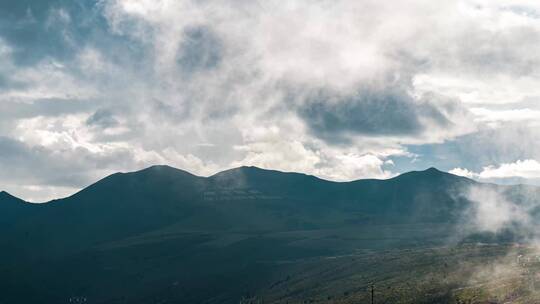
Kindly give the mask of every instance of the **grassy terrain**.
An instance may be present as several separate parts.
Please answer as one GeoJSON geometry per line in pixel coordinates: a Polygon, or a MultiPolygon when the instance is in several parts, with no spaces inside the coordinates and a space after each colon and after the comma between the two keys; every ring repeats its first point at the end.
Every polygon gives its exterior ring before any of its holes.
{"type": "MultiPolygon", "coordinates": [[[[407,173],[388,180],[363,180],[345,183],[334,183],[306,175],[243,167],[203,178],[169,167],[158,166],[136,172],[111,175],[68,198],[37,205],[28,204],[5,193],[0,193],[0,304],[9,303],[207,303],[370,303],[369,286],[374,285],[376,303],[535,303],[537,296],[536,285],[538,262],[532,249],[505,245],[520,240],[509,232],[498,235],[462,234],[461,224],[469,217],[471,202],[458,195],[470,187],[479,187],[478,183],[433,169],[407,173]]],[[[520,195],[512,195],[509,199],[520,201],[520,195]]],[[[482,188],[491,189],[498,186],[485,184],[482,188]]]]}
{"type": "Polygon", "coordinates": [[[2,286],[9,286],[9,282],[18,282],[3,295],[4,303],[11,303],[26,294],[29,287],[38,298],[26,302],[68,303],[74,299],[86,299],[87,303],[241,303],[287,303],[370,303],[369,285],[374,285],[376,303],[534,303],[537,265],[533,250],[526,248],[515,248],[510,245],[491,245],[473,244],[447,245],[449,230],[445,225],[412,225],[385,225],[323,230],[310,230],[266,233],[245,231],[221,232],[183,231],[175,226],[100,245],[73,255],[22,265],[14,265],[0,270],[2,286]]]}
{"type": "Polygon", "coordinates": [[[68,303],[82,299],[90,303],[341,303],[370,303],[370,287],[373,283],[376,303],[534,303],[540,299],[540,261],[532,248],[518,247],[508,244],[449,244],[451,230],[444,224],[401,224],[343,228],[338,229],[274,232],[226,231],[222,232],[186,231],[175,225],[129,238],[103,243],[75,254],[20,264],[3,265],[0,269],[0,280],[5,288],[0,303],[14,303],[23,296],[26,303],[68,303]],[[38,296],[30,299],[27,294],[38,296]]]}
{"type": "Polygon", "coordinates": [[[301,262],[287,268],[275,282],[260,293],[259,297],[267,303],[370,303],[371,298],[370,287],[373,283],[375,303],[540,303],[540,265],[536,261],[535,251],[529,248],[515,248],[511,245],[462,244],[458,246],[431,248],[423,248],[392,250],[360,250],[349,255],[319,258],[301,262]],[[535,263],[524,262],[527,258],[535,263]]]}

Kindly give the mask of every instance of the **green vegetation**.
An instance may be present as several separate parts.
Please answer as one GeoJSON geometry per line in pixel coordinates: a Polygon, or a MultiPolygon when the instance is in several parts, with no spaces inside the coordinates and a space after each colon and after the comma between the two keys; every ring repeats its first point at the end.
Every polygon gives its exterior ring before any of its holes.
{"type": "Polygon", "coordinates": [[[160,303],[370,303],[369,285],[373,282],[376,303],[535,303],[537,282],[536,269],[540,268],[531,249],[509,245],[517,236],[477,235],[466,239],[456,238],[469,202],[457,194],[476,182],[432,169],[408,173],[389,180],[366,180],[347,183],[333,183],[305,175],[241,167],[205,179],[170,167],[153,167],[139,172],[112,175],[68,198],[39,205],[28,204],[5,193],[0,193],[0,269],[1,303],[160,303]]]}

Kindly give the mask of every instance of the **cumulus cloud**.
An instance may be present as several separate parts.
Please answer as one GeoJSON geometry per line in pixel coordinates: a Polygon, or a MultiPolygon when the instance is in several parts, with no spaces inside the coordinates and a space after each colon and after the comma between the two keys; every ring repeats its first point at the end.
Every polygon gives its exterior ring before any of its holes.
{"type": "Polygon", "coordinates": [[[514,163],[508,163],[502,164],[498,167],[490,166],[485,168],[480,174],[480,178],[495,178],[514,177],[535,178],[540,177],[540,163],[535,160],[528,159],[530,160],[519,160],[514,163]]]}
{"type": "Polygon", "coordinates": [[[485,122],[493,126],[497,126],[502,122],[520,122],[525,123],[529,121],[536,121],[540,116],[540,111],[527,108],[504,110],[494,110],[483,108],[471,108],[470,111],[476,116],[475,120],[482,122],[485,122]]]}
{"type": "MultiPolygon", "coordinates": [[[[232,5],[227,1],[117,0],[87,1],[47,0],[37,1],[22,0],[12,4],[0,3],[0,137],[18,144],[22,151],[43,151],[26,155],[42,165],[62,160],[73,168],[81,174],[70,185],[59,182],[52,172],[33,179],[21,160],[21,175],[16,184],[7,175],[0,179],[6,191],[28,178],[27,187],[18,187],[16,193],[24,197],[37,187],[81,187],[101,174],[138,168],[153,163],[166,163],[204,175],[242,164],[314,174],[336,180],[392,176],[408,167],[397,161],[400,157],[410,166],[427,167],[427,156],[409,151],[410,147],[461,142],[464,156],[450,164],[480,171],[463,162],[485,157],[479,164],[508,162],[479,155],[476,145],[464,144],[469,136],[509,130],[509,124],[522,123],[526,129],[538,122],[534,99],[540,94],[537,87],[540,26],[537,4],[524,1],[448,1],[443,4],[420,0],[404,3],[372,1],[240,1],[232,5]]],[[[514,153],[515,132],[498,138],[499,151],[509,159],[538,159],[514,153]]],[[[8,166],[9,158],[2,156],[0,166],[8,166]]]]}
{"type": "Polygon", "coordinates": [[[486,179],[486,180],[495,179],[515,178],[532,179],[540,178],[540,164],[538,161],[531,159],[525,160],[518,160],[512,163],[504,163],[497,166],[490,165],[485,167],[479,172],[473,172],[467,169],[459,168],[452,169],[450,173],[471,178],[486,179]]]}
{"type": "Polygon", "coordinates": [[[463,168],[458,168],[455,168],[449,171],[449,173],[456,175],[465,177],[469,178],[473,178],[477,175],[475,173],[470,171],[470,170],[463,168]]]}

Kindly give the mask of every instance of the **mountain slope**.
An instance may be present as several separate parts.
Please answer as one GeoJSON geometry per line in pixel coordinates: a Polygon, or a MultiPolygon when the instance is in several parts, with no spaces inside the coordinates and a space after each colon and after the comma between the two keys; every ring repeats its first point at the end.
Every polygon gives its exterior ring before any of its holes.
{"type": "Polygon", "coordinates": [[[0,192],[0,228],[6,229],[6,226],[22,220],[22,216],[31,208],[30,204],[20,199],[19,199],[4,191],[0,192]]]}
{"type": "Polygon", "coordinates": [[[6,230],[0,242],[16,243],[28,257],[36,257],[34,248],[39,247],[40,254],[60,255],[69,254],[104,243],[172,226],[181,231],[227,231],[231,233],[256,232],[279,232],[320,229],[332,229],[370,225],[409,223],[449,223],[457,221],[467,202],[455,195],[459,190],[476,183],[471,180],[432,169],[404,174],[388,180],[362,180],[340,183],[323,180],[309,175],[268,170],[252,167],[241,167],[221,172],[208,178],[196,176],[184,171],[166,166],[154,166],[137,172],[113,174],[84,189],[70,197],[43,204],[24,204],[12,197],[0,207],[0,223],[9,223],[12,230],[6,230]]]}
{"type": "MultiPolygon", "coordinates": [[[[0,302],[15,302],[22,298],[28,303],[54,303],[69,302],[66,294],[86,297],[97,303],[139,303],[160,302],[195,303],[238,303],[241,296],[268,284],[287,265],[315,258],[349,254],[358,250],[373,250],[443,245],[470,203],[461,194],[471,186],[483,186],[474,181],[432,169],[406,173],[388,180],[363,180],[337,183],[298,173],[288,173],[251,167],[244,167],[228,170],[209,177],[200,177],[168,166],[155,166],[137,172],[113,174],[69,197],[43,204],[28,204],[5,193],[0,193],[0,225],[5,224],[0,231],[0,257],[8,267],[0,267],[0,285],[11,286],[0,298],[0,302]],[[78,275],[76,280],[69,280],[75,270],[78,275]],[[38,287],[34,282],[43,282],[38,287]]],[[[516,187],[505,187],[510,192],[522,192],[516,187]]]]}
{"type": "MultiPolygon", "coordinates": [[[[455,192],[476,182],[432,169],[419,172],[410,172],[388,180],[361,180],[344,183],[331,182],[303,174],[282,172],[251,167],[244,167],[228,170],[207,178],[196,176],[184,171],[165,166],[155,166],[137,172],[112,174],[70,197],[27,208],[10,208],[15,212],[30,212],[36,223],[59,230],[73,231],[84,235],[86,239],[92,239],[99,233],[106,234],[108,238],[120,237],[173,224],[184,224],[186,229],[273,230],[290,230],[344,225],[348,222],[367,222],[453,221],[453,211],[459,211],[463,202],[456,200],[455,192]]],[[[14,220],[18,216],[8,216],[14,220]]]]}

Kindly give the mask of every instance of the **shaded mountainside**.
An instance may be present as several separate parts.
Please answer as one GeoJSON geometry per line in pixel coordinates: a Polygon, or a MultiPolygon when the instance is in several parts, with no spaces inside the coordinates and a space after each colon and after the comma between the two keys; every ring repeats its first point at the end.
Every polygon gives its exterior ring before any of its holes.
{"type": "Polygon", "coordinates": [[[4,191],[0,192],[0,228],[5,228],[9,225],[13,225],[13,223],[20,220],[24,217],[32,206],[20,199],[19,199],[4,191]]]}
{"type": "MultiPolygon", "coordinates": [[[[332,209],[353,209],[371,214],[384,213],[403,216],[403,212],[417,214],[423,203],[428,203],[431,208],[439,208],[442,202],[447,204],[456,197],[461,188],[476,182],[439,171],[433,168],[424,171],[410,172],[388,180],[361,180],[343,183],[326,181],[309,175],[266,170],[254,167],[244,167],[228,170],[207,178],[195,176],[187,172],[166,166],[155,166],[138,172],[114,174],[103,179],[70,197],[41,204],[40,208],[60,212],[68,212],[70,216],[90,216],[105,217],[109,214],[130,211],[126,216],[142,213],[148,219],[162,213],[175,219],[187,216],[188,209],[216,205],[223,201],[230,208],[245,201],[256,202],[271,201],[280,206],[282,201],[288,201],[289,207],[302,207],[302,212],[309,213],[315,208],[332,209]]],[[[433,216],[433,210],[422,215],[427,219],[433,216]]],[[[7,194],[7,200],[19,200],[7,194]]]]}
{"type": "Polygon", "coordinates": [[[475,182],[433,169],[419,172],[410,172],[388,180],[364,180],[342,183],[332,182],[303,174],[265,170],[254,167],[243,167],[222,172],[207,178],[196,176],[184,171],[166,166],[155,166],[138,172],[114,174],[103,179],[70,197],[41,204],[27,204],[5,193],[0,201],[1,220],[10,222],[19,228],[31,231],[33,227],[39,227],[39,239],[58,238],[58,242],[65,242],[67,237],[73,236],[73,243],[82,242],[87,243],[100,242],[156,229],[174,224],[188,230],[269,231],[285,231],[309,229],[335,228],[354,224],[454,221],[464,203],[456,199],[459,189],[475,182]]]}
{"type": "MultiPolygon", "coordinates": [[[[27,303],[67,303],[74,296],[88,298],[93,303],[169,303],[238,303],[240,297],[270,284],[276,273],[289,263],[365,249],[373,250],[443,244],[470,203],[461,195],[470,185],[480,185],[471,180],[433,169],[406,173],[388,180],[361,180],[350,182],[331,182],[307,175],[244,167],[228,170],[209,177],[201,177],[167,166],[155,166],[137,172],[112,174],[70,197],[41,204],[29,204],[4,192],[0,194],[0,257],[5,262],[0,268],[0,284],[6,287],[7,292],[0,295],[0,303],[16,301],[22,297],[27,303]]],[[[507,191],[521,192],[509,186],[507,191]]]]}

